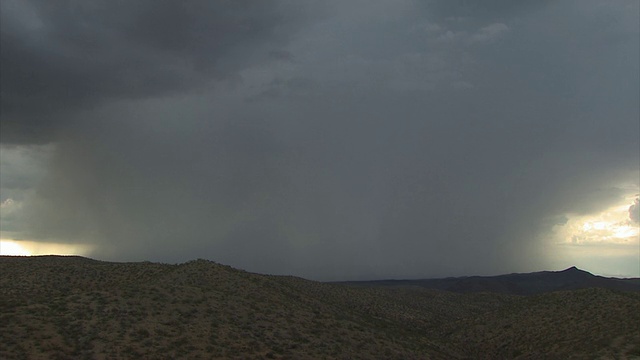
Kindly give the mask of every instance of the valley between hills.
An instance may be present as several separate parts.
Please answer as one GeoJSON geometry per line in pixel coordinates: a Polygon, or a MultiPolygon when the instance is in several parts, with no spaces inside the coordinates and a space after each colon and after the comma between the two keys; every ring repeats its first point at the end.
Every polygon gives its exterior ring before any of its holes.
{"type": "Polygon", "coordinates": [[[134,263],[105,262],[74,256],[44,256],[30,257],[0,256],[0,358],[5,359],[423,359],[640,359],[640,281],[598,277],[576,268],[555,272],[426,280],[325,283],[293,277],[254,274],[205,260],[197,260],[177,265],[144,262],[134,263]]]}

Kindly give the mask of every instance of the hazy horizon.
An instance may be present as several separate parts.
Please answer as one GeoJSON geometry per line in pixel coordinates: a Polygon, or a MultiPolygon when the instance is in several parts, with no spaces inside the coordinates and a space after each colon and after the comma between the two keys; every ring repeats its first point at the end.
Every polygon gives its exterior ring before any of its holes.
{"type": "MultiPolygon", "coordinates": [[[[82,251],[77,251],[73,253],[55,253],[36,251],[30,254],[27,249],[31,248],[29,242],[25,245],[25,241],[6,240],[2,243],[9,245],[4,253],[0,254],[0,256],[25,257],[80,257],[101,262],[128,263],[153,263],[173,265],[181,265],[200,260],[209,261],[222,265],[231,266],[231,265],[219,262],[215,259],[203,258],[195,258],[180,262],[165,262],[145,260],[136,260],[132,261],[118,260],[107,260],[96,257],[91,257],[79,254],[82,251]]],[[[309,280],[313,280],[323,282],[349,282],[353,281],[400,280],[445,279],[446,278],[461,278],[478,276],[483,277],[490,277],[504,275],[533,273],[538,272],[561,272],[574,268],[598,276],[623,279],[636,279],[640,278],[636,276],[628,276],[619,274],[597,273],[585,268],[582,268],[572,265],[565,268],[554,268],[533,270],[525,272],[460,274],[453,276],[449,276],[429,277],[421,276],[394,278],[373,278],[367,277],[345,278],[338,277],[329,279],[316,279],[301,277],[309,280]]],[[[293,274],[283,273],[266,273],[251,271],[238,267],[233,266],[236,269],[262,275],[297,276],[293,274]]],[[[57,248],[61,245],[55,245],[57,248]]],[[[44,249],[48,246],[45,244],[44,249]]],[[[44,248],[40,245],[40,249],[44,248]]]]}
{"type": "Polygon", "coordinates": [[[318,280],[447,277],[566,269],[573,266],[606,276],[640,277],[640,1],[514,1],[303,1],[283,0],[222,2],[145,0],[122,4],[103,0],[51,3],[34,0],[7,0],[0,2],[0,254],[48,252],[74,254],[109,261],[144,261],[177,263],[203,258],[253,272],[292,275],[318,280]]]}

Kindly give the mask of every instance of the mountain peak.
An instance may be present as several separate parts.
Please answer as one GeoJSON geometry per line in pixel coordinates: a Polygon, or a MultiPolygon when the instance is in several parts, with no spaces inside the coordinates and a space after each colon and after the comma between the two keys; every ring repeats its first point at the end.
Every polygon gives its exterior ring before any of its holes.
{"type": "Polygon", "coordinates": [[[562,276],[567,277],[567,276],[575,280],[576,279],[592,278],[595,276],[594,275],[587,271],[580,269],[575,266],[573,266],[561,271],[556,271],[555,273],[562,276]]]}
{"type": "Polygon", "coordinates": [[[564,273],[584,273],[585,271],[580,269],[575,266],[572,266],[564,270],[559,271],[557,272],[564,273]]]}

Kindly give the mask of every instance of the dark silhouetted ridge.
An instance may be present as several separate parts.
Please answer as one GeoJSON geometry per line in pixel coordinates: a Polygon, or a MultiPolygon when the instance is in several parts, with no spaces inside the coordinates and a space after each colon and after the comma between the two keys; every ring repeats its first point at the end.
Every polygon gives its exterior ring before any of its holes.
{"type": "Polygon", "coordinates": [[[442,290],[460,293],[489,292],[519,295],[531,295],[556,291],[592,288],[601,288],[624,291],[640,292],[640,279],[636,278],[628,279],[613,278],[597,276],[573,266],[561,271],[545,271],[529,273],[517,273],[494,276],[475,276],[433,279],[407,280],[388,280],[353,282],[347,282],[348,284],[370,286],[415,286],[432,289],[442,290]]]}

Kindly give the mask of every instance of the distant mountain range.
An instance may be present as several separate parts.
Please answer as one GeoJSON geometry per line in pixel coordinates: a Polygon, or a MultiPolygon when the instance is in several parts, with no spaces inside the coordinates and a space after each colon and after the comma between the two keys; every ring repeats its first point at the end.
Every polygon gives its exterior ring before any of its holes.
{"type": "Polygon", "coordinates": [[[625,279],[597,276],[574,266],[561,271],[545,271],[529,273],[517,273],[495,276],[475,276],[434,279],[404,280],[384,280],[340,282],[344,284],[362,286],[417,287],[463,293],[487,292],[517,295],[530,295],[546,293],[555,291],[572,290],[591,288],[602,288],[616,290],[640,292],[640,278],[631,278],[625,279]]]}

